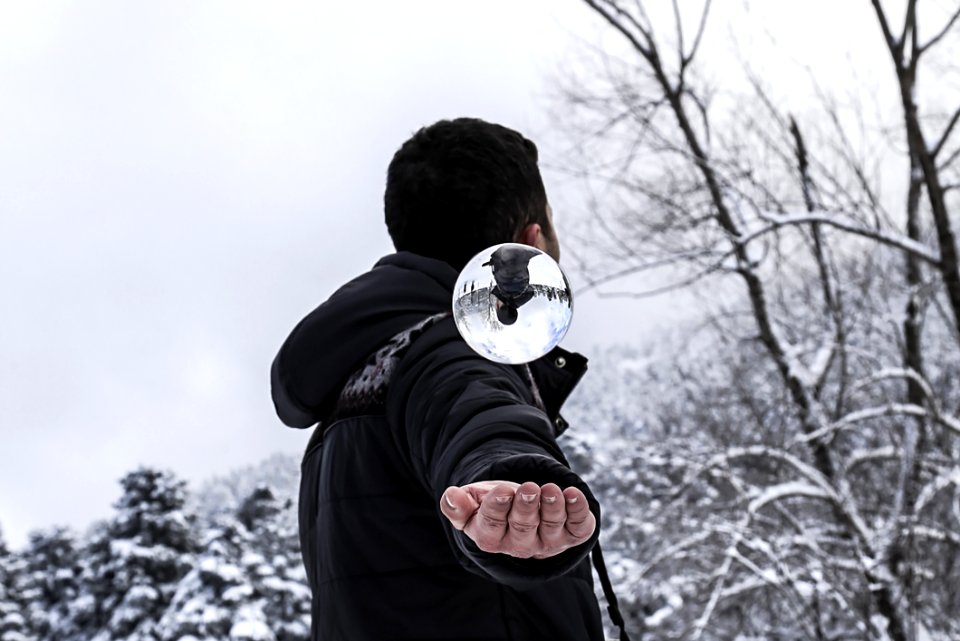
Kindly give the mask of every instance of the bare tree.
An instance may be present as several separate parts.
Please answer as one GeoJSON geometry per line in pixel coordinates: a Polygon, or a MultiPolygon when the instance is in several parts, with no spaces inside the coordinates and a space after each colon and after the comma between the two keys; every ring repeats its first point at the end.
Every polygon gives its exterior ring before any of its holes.
{"type": "Polygon", "coordinates": [[[765,602],[770,626],[780,611],[805,638],[918,639],[921,630],[959,633],[945,608],[957,605],[956,567],[944,561],[960,553],[960,508],[950,507],[960,494],[960,396],[955,385],[960,361],[960,277],[949,199],[960,147],[954,139],[960,106],[953,108],[931,146],[926,131],[935,124],[917,106],[918,64],[927,52],[953,35],[960,8],[923,44],[918,37],[917,0],[910,0],[901,33],[895,36],[879,0],[872,3],[894,64],[901,102],[908,188],[904,202],[883,202],[867,161],[851,140],[837,104],[825,95],[822,115],[831,131],[810,139],[799,118],[782,112],[760,78],[752,77],[753,95],[732,114],[716,116],[714,91],[697,76],[698,54],[709,24],[711,3],[707,0],[689,32],[675,0],[672,29],[653,22],[641,1],[583,0],[628,45],[629,57],[605,60],[610,81],[605,91],[575,87],[567,93],[570,114],[602,151],[584,171],[590,182],[605,185],[605,200],[593,213],[580,253],[600,242],[610,260],[588,276],[596,288],[643,271],[669,268],[681,286],[717,277],[738,283],[744,305],[725,310],[711,318],[714,359],[681,378],[693,402],[662,410],[674,424],[711,426],[710,440],[680,467],[683,472],[656,519],[690,507],[688,492],[706,493],[711,499],[699,502],[702,520],[671,520],[688,524],[655,545],[621,547],[653,556],[644,572],[697,546],[703,553],[688,568],[699,580],[697,611],[676,634],[684,638],[724,637],[765,602]],[[731,421],[750,426],[751,438],[723,431],[731,421]],[[723,384],[705,384],[699,375],[709,369],[723,384]],[[719,401],[723,410],[701,407],[704,401],[719,401]]]}

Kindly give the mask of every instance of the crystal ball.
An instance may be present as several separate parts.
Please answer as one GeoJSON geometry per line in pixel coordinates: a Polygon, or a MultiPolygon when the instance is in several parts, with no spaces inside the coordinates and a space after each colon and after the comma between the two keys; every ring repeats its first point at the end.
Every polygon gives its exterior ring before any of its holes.
{"type": "Polygon", "coordinates": [[[557,262],[544,252],[531,246],[513,243],[505,243],[488,248],[471,259],[460,273],[453,294],[453,310],[456,326],[468,345],[483,357],[499,363],[512,364],[528,363],[545,355],[561,341],[570,326],[573,309],[572,293],[567,279],[557,262]]]}

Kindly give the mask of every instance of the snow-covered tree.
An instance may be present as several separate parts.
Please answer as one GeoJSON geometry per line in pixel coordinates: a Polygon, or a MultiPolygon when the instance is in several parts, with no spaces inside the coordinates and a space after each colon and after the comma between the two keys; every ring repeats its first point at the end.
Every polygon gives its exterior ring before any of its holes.
{"type": "MultiPolygon", "coordinates": [[[[598,456],[608,466],[618,460],[631,471],[604,481],[617,487],[608,495],[623,517],[608,524],[611,547],[624,553],[617,569],[634,589],[636,619],[665,638],[861,638],[898,641],[957,637],[957,572],[960,476],[960,265],[955,216],[960,175],[960,100],[956,52],[960,9],[912,0],[895,26],[879,0],[863,4],[863,25],[873,21],[894,103],[869,111],[821,92],[822,104],[798,109],[776,85],[783,77],[763,78],[744,57],[745,81],[737,94],[713,83],[709,47],[716,45],[710,1],[662,9],[654,3],[584,0],[623,48],[597,50],[603,72],[569,87],[570,131],[584,164],[573,167],[596,195],[582,235],[593,244],[578,249],[592,286],[605,288],[625,275],[661,273],[657,289],[670,292],[693,285],[681,298],[700,318],[662,367],[636,370],[657,406],[643,418],[643,439],[606,444],[598,456]],[[890,188],[888,175],[898,175],[902,188],[890,188]]],[[[853,101],[875,98],[868,88],[859,94],[853,77],[853,101]]],[[[625,284],[626,295],[650,296],[625,284]]]]}
{"type": "Polygon", "coordinates": [[[239,561],[250,544],[250,534],[234,519],[224,519],[221,523],[208,529],[201,535],[200,546],[191,569],[180,581],[168,607],[158,625],[158,638],[162,641],[177,641],[184,638],[211,639],[228,639],[238,617],[238,612],[254,595],[254,590],[246,574],[240,566],[239,561]]]}
{"type": "Polygon", "coordinates": [[[55,527],[47,531],[39,531],[30,533],[28,547],[23,553],[26,574],[30,592],[27,602],[27,612],[31,627],[40,639],[56,639],[65,637],[68,614],[68,606],[78,595],[79,556],[74,536],[67,528],[55,527]]]}
{"type": "Polygon", "coordinates": [[[259,485],[241,504],[238,516],[250,533],[253,544],[241,560],[241,564],[251,578],[254,591],[259,599],[251,604],[243,619],[251,622],[240,629],[257,630],[256,621],[265,621],[278,641],[302,641],[309,638],[310,626],[311,593],[308,587],[300,553],[298,532],[290,517],[293,506],[291,498],[278,499],[267,485],[259,485]]]}
{"type": "Polygon", "coordinates": [[[21,556],[8,548],[0,531],[0,641],[35,641],[36,637],[27,617],[26,608],[30,594],[27,584],[28,578],[24,561],[21,556]]]}
{"type": "MultiPolygon", "coordinates": [[[[159,639],[173,641],[186,637],[258,641],[299,641],[309,638],[311,597],[300,557],[297,531],[291,520],[292,499],[278,499],[263,479],[253,485],[249,494],[216,506],[215,513],[204,515],[200,549],[194,559],[192,569],[181,581],[158,627],[159,639]]],[[[272,470],[264,476],[269,479],[277,471],[275,459],[260,469],[272,470]]],[[[215,484],[206,486],[219,489],[224,486],[215,484]]],[[[201,499],[197,502],[202,505],[210,499],[201,499]]]]}
{"type": "Polygon", "coordinates": [[[67,623],[73,630],[74,637],[102,641],[111,639],[152,640],[157,638],[156,625],[170,601],[179,581],[189,568],[189,554],[195,547],[183,508],[185,499],[185,483],[168,472],[143,467],[124,476],[121,482],[123,493],[115,505],[116,515],[96,528],[84,551],[79,595],[70,605],[70,619],[67,623]]]}
{"type": "MultiPolygon", "coordinates": [[[[255,491],[260,486],[270,487],[275,496],[293,500],[298,494],[300,474],[298,457],[289,454],[275,453],[257,463],[234,470],[226,474],[215,477],[204,483],[188,498],[188,510],[198,516],[200,527],[209,527],[224,517],[236,517],[239,508],[255,491]]],[[[281,514],[291,528],[296,525],[296,516],[293,511],[286,510],[281,514]]]]}
{"type": "Polygon", "coordinates": [[[294,501],[298,493],[299,467],[297,459],[289,455],[276,454],[259,463],[212,480],[204,485],[192,500],[206,528],[216,530],[235,520],[245,534],[241,552],[233,559],[248,583],[243,607],[236,608],[232,638],[296,640],[309,638],[311,597],[300,554],[296,512],[294,501]]]}

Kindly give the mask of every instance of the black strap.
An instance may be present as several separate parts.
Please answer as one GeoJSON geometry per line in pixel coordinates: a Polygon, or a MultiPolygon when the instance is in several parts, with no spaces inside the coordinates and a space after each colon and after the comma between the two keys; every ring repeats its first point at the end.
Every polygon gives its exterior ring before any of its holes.
{"type": "Polygon", "coordinates": [[[618,606],[618,602],[608,575],[606,569],[601,548],[598,541],[592,551],[592,559],[600,580],[604,595],[608,605],[608,612],[613,623],[620,631],[620,641],[631,641],[625,629],[624,620],[618,606]]]}

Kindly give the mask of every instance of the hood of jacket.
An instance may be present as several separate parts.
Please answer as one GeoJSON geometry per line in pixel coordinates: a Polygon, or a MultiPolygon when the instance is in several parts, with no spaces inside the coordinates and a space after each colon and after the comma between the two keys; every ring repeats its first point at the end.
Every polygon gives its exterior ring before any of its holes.
{"type": "Polygon", "coordinates": [[[278,416],[287,426],[305,428],[322,421],[332,410],[345,383],[370,355],[396,335],[432,315],[452,310],[452,294],[458,274],[453,267],[442,261],[406,252],[398,252],[383,258],[368,272],[345,284],[297,325],[281,347],[271,366],[271,393],[278,416]]]}

